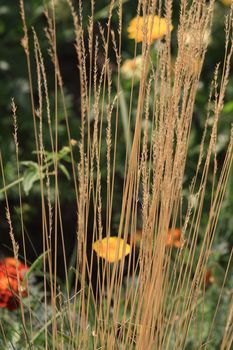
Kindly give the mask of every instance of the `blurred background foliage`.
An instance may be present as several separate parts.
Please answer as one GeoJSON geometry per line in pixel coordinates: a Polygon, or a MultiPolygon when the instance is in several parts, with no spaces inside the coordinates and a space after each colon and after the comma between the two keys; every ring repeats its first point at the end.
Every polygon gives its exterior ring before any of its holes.
{"type": "MultiPolygon", "coordinates": [[[[28,235],[27,246],[29,261],[33,261],[42,250],[40,202],[40,190],[37,173],[33,121],[30,100],[26,61],[24,51],[21,45],[23,34],[18,2],[9,2],[0,0],[0,109],[1,113],[0,124],[0,145],[3,161],[6,186],[17,180],[17,172],[14,141],[12,136],[13,130],[13,124],[11,108],[11,100],[13,96],[17,107],[20,159],[21,163],[20,168],[23,178],[23,207],[25,230],[28,235]]],[[[216,4],[212,32],[209,38],[209,45],[200,80],[193,118],[193,125],[190,138],[190,149],[187,161],[184,189],[184,200],[188,200],[188,186],[195,172],[200,144],[205,124],[208,97],[210,85],[216,64],[223,61],[225,44],[224,17],[229,9],[219,0],[216,4]]],[[[56,0],[57,33],[57,49],[63,78],[72,139],[79,141],[80,121],[80,102],[79,79],[76,55],[74,45],[75,37],[69,8],[65,0],[56,0]]],[[[71,169],[67,135],[63,109],[59,98],[59,162],[60,166],[59,185],[66,191],[61,191],[61,204],[64,222],[67,251],[71,252],[75,235],[76,219],[75,195],[70,177],[71,169]]],[[[225,267],[233,241],[233,176],[231,171],[231,176],[224,201],[212,254],[210,261],[213,261],[213,274],[220,275],[225,267]]],[[[44,57],[47,74],[51,102],[52,118],[54,117],[54,75],[53,66],[47,52],[48,44],[44,34],[44,28],[47,24],[43,11],[47,1],[37,0],[25,1],[28,28],[34,27],[38,35],[44,57]]],[[[233,75],[231,75],[225,99],[225,105],[219,123],[218,132],[217,153],[219,164],[223,162],[229,138],[231,125],[233,121],[233,75]]],[[[124,175],[125,147],[124,131],[121,119],[119,119],[116,174],[116,194],[114,200],[112,231],[116,230],[118,226],[119,212],[124,175]]],[[[127,29],[130,21],[136,14],[135,0],[125,0],[123,6],[122,61],[134,57],[134,41],[128,38],[127,29]]],[[[2,177],[0,177],[0,253],[10,254],[11,248],[5,214],[5,207],[2,177]]],[[[12,212],[16,238],[20,241],[20,223],[18,186],[12,186],[7,192],[12,212]]],[[[99,35],[98,22],[106,29],[109,0],[101,0],[96,2],[95,9],[95,33],[99,35]]],[[[175,58],[177,46],[176,36],[179,14],[179,1],[174,1],[173,15],[172,54],[175,58]]],[[[30,43],[35,99],[37,95],[37,87],[35,63],[33,52],[32,32],[30,28],[30,43]]],[[[127,106],[130,94],[130,81],[122,76],[122,85],[124,100],[127,106]]],[[[90,11],[89,1],[83,1],[83,26],[87,28],[90,11]]],[[[118,20],[117,12],[115,9],[112,21],[112,27],[117,34],[118,20]]],[[[112,93],[116,92],[116,84],[114,78],[114,53],[110,50],[113,67],[113,89],[112,93]]],[[[45,143],[47,152],[51,151],[48,136],[45,132],[45,143]]],[[[203,229],[209,213],[206,205],[203,221],[203,229]]],[[[210,176],[207,197],[207,202],[211,195],[210,190],[212,185],[210,176]]],[[[136,106],[137,101],[133,101],[132,112],[133,118],[136,106]]],[[[106,177],[104,166],[101,174],[103,183],[106,177]]],[[[105,158],[106,150],[103,142],[102,155],[105,158]]],[[[101,52],[98,62],[101,66],[101,52]]],[[[78,147],[75,156],[78,161],[78,147]]],[[[137,50],[140,55],[140,43],[137,50]]],[[[102,186],[104,192],[106,186],[102,186]]]]}

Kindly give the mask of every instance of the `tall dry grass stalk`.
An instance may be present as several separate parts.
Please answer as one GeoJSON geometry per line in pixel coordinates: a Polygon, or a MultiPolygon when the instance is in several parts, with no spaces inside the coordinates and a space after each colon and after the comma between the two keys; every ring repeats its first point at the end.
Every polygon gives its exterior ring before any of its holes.
{"type": "MultiPolygon", "coordinates": [[[[78,144],[79,152],[77,165],[72,142],[64,88],[56,44],[56,1],[52,0],[45,12],[48,24],[45,33],[48,40],[50,56],[54,66],[55,116],[51,118],[50,92],[48,88],[46,67],[35,28],[28,28],[24,7],[24,0],[20,0],[20,10],[24,32],[23,45],[27,60],[35,138],[39,169],[44,167],[46,176],[40,175],[43,247],[44,285],[44,342],[44,349],[184,349],[191,329],[196,330],[196,348],[207,349],[213,335],[215,322],[214,317],[207,339],[202,334],[206,288],[205,275],[232,163],[233,130],[223,164],[218,166],[216,154],[216,144],[218,136],[218,122],[224,103],[224,96],[230,73],[230,61],[232,54],[232,7],[225,22],[226,36],[225,54],[222,69],[216,67],[210,89],[205,128],[196,169],[189,187],[189,202],[186,209],[183,198],[183,188],[186,162],[189,152],[189,140],[196,95],[207,46],[204,36],[211,28],[214,6],[214,1],[195,0],[191,1],[180,0],[180,14],[177,35],[177,52],[174,63],[171,57],[171,41],[169,33],[165,41],[156,43],[157,60],[155,65],[151,57],[152,46],[144,40],[141,46],[135,44],[135,56],[141,53],[143,62],[139,90],[135,89],[133,76],[127,118],[128,132],[133,129],[133,142],[125,145],[125,174],[121,208],[115,208],[114,204],[119,130],[118,125],[122,117],[120,103],[121,95],[122,34],[124,13],[122,1],[109,0],[109,9],[106,29],[99,26],[99,34],[94,33],[95,1],[91,0],[88,29],[83,27],[82,0],[76,4],[67,0],[74,26],[81,104],[81,126],[78,144]],[[61,96],[72,162],[73,190],[76,196],[75,206],[77,211],[77,249],[74,286],[70,286],[68,262],[65,249],[65,228],[63,224],[60,195],[63,190],[59,183],[57,154],[60,147],[58,127],[58,96],[61,96]],[[93,250],[88,256],[88,240],[97,241],[105,235],[118,235],[126,243],[139,226],[143,227],[138,257],[135,252],[135,244],[131,241],[131,255],[113,264],[96,257],[93,250]],[[62,243],[65,268],[66,294],[60,293],[57,277],[57,244],[59,238],[62,243]],[[168,229],[182,227],[182,247],[175,252],[166,246],[168,229]],[[51,179],[44,151],[51,151],[53,155],[53,169],[55,176],[55,194],[53,200],[51,193],[51,179]],[[36,64],[38,102],[34,99],[32,76],[32,61],[36,64]],[[120,215],[118,232],[111,232],[112,213],[118,210],[120,215]],[[213,180],[211,201],[206,203],[207,182],[211,173],[213,180]],[[110,47],[115,51],[117,72],[113,72],[109,56],[110,47]],[[50,149],[45,148],[43,134],[46,127],[50,132],[50,149]],[[114,33],[112,26],[113,12],[117,14],[120,23],[114,33]],[[208,222],[203,226],[203,205],[208,208],[208,222]],[[99,69],[98,58],[101,46],[104,55],[103,66],[99,69]],[[137,101],[136,119],[132,117],[133,100],[137,101]],[[106,146],[106,160],[101,159],[101,148],[106,146]],[[107,173],[106,184],[102,179],[102,168],[107,173]],[[88,224],[91,216],[94,223],[91,233],[88,224]],[[34,49],[29,46],[29,35],[33,37],[34,49]],[[93,277],[93,266],[97,267],[97,275],[93,277]],[[69,332],[64,335],[64,327],[68,324],[69,332]],[[96,289],[91,281],[96,277],[96,289]],[[84,36],[88,37],[88,45],[85,44],[84,36]],[[202,247],[197,250],[197,240],[202,247]],[[107,213],[103,222],[103,211],[107,213]],[[116,83],[116,93],[112,87],[116,83]]],[[[163,14],[171,24],[173,1],[139,0],[136,11],[147,20],[147,15],[163,14]]],[[[226,325],[222,340],[221,349],[230,349],[232,344],[232,305],[226,318],[226,325]]],[[[33,328],[34,312],[30,309],[31,327],[25,336],[25,348],[35,349],[36,332],[33,328]]],[[[17,164],[19,164],[18,149],[20,142],[17,138],[16,105],[12,102],[14,122],[17,164]]],[[[11,223],[9,205],[7,213],[14,250],[17,255],[17,248],[11,223]]],[[[231,252],[223,284],[226,280],[232,256],[231,252]]],[[[24,238],[23,211],[21,212],[22,234],[24,238]]],[[[19,201],[22,209],[22,194],[19,186],[19,201]]],[[[22,306],[21,311],[23,323],[25,310],[22,306]]],[[[221,299],[219,294],[219,302],[216,306],[216,316],[221,299]]]]}

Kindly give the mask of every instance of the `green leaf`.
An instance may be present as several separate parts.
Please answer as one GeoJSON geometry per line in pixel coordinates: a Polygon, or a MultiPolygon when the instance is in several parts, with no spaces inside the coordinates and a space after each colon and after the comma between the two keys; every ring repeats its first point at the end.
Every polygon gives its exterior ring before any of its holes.
{"type": "MultiPolygon", "coordinates": [[[[40,328],[36,334],[34,334],[33,338],[31,340],[31,344],[33,344],[39,337],[44,331],[46,329],[52,324],[53,320],[55,320],[63,313],[61,311],[57,312],[47,323],[46,322],[42,328],[40,328]]],[[[27,348],[28,350],[28,347],[27,348]]]]}
{"type": "Polygon", "coordinates": [[[36,269],[40,269],[42,265],[43,258],[47,255],[49,251],[48,250],[46,251],[39,256],[33,263],[30,267],[28,271],[27,272],[24,277],[23,282],[24,283],[28,280],[32,272],[36,269]]]}
{"type": "MultiPolygon", "coordinates": [[[[103,18],[107,18],[109,14],[109,5],[108,5],[102,9],[94,15],[94,18],[95,20],[103,18]]],[[[130,0],[122,0],[122,4],[123,4],[129,1],[130,0]]],[[[116,2],[113,7],[114,8],[116,8],[118,4],[117,2],[116,2]]]]}
{"type": "Polygon", "coordinates": [[[26,194],[27,195],[28,195],[34,183],[39,180],[40,176],[39,178],[38,168],[37,170],[29,169],[25,171],[23,179],[23,187],[26,194]]]}
{"type": "Polygon", "coordinates": [[[62,164],[58,164],[59,168],[64,174],[68,180],[70,180],[70,176],[68,171],[66,167],[62,164]]]}
{"type": "Polygon", "coordinates": [[[63,146],[65,147],[61,147],[63,148],[59,151],[58,156],[59,159],[64,159],[70,152],[71,151],[69,146],[63,146]]]}
{"type": "Polygon", "coordinates": [[[224,105],[223,112],[226,113],[231,113],[233,110],[233,101],[231,101],[229,102],[224,105]]]}
{"type": "Polygon", "coordinates": [[[40,179],[40,176],[44,177],[44,175],[41,170],[42,175],[41,173],[40,175],[40,168],[38,164],[38,163],[31,161],[24,161],[20,163],[28,168],[28,169],[25,170],[23,177],[23,187],[26,194],[27,195],[28,195],[34,183],[40,179]]]}
{"type": "Polygon", "coordinates": [[[32,154],[37,154],[42,155],[48,160],[46,161],[53,159],[53,154],[54,153],[50,152],[43,150],[44,151],[38,150],[40,151],[33,151],[32,154]]]}
{"type": "Polygon", "coordinates": [[[37,163],[33,161],[23,161],[19,163],[27,167],[33,169],[31,168],[38,169],[38,163],[37,163]]]}

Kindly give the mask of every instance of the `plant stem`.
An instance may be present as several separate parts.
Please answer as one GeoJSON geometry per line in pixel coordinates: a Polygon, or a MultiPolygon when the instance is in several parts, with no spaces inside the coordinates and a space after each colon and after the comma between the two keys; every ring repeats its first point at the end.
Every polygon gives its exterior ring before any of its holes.
{"type": "Polygon", "coordinates": [[[128,116],[128,112],[125,97],[124,92],[121,86],[120,87],[120,92],[119,97],[121,116],[122,122],[124,131],[125,141],[127,149],[128,157],[130,157],[130,155],[132,147],[132,141],[129,126],[128,116]]]}
{"type": "Polygon", "coordinates": [[[0,194],[6,191],[12,187],[13,187],[18,184],[22,182],[24,178],[25,177],[22,177],[16,180],[4,187],[0,189],[0,194]]]}

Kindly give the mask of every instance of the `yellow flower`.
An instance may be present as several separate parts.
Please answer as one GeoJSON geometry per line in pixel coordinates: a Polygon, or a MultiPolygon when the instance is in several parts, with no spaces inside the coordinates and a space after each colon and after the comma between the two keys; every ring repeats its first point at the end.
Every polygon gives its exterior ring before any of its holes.
{"type": "Polygon", "coordinates": [[[231,5],[232,1],[233,0],[221,0],[222,3],[226,6],[227,6],[231,5]]]}
{"type": "Polygon", "coordinates": [[[172,31],[173,27],[173,26],[169,24],[166,18],[161,18],[158,16],[147,15],[149,16],[141,17],[143,16],[138,16],[132,19],[128,28],[129,38],[133,39],[137,42],[141,42],[145,40],[148,44],[158,39],[160,39],[164,37],[170,31],[172,31]]]}
{"type": "Polygon", "coordinates": [[[141,76],[142,66],[142,56],[140,55],[132,59],[126,59],[121,68],[121,72],[124,78],[127,79],[131,79],[134,75],[134,77],[136,80],[140,80],[141,76]]]}
{"type": "Polygon", "coordinates": [[[125,256],[129,254],[131,249],[129,245],[125,243],[123,239],[116,237],[107,237],[105,238],[97,241],[93,243],[93,248],[99,257],[106,259],[108,262],[112,263],[122,259],[125,256]]]}

